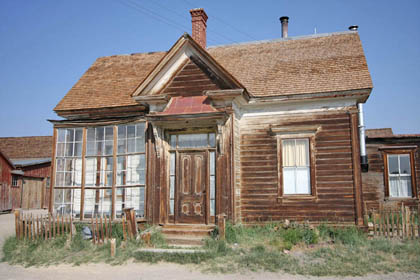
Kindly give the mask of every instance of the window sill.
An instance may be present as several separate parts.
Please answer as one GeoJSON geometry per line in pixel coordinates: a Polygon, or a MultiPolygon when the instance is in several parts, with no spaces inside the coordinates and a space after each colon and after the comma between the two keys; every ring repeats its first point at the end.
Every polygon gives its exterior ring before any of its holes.
{"type": "Polygon", "coordinates": [[[411,201],[416,201],[420,199],[416,197],[387,197],[383,200],[388,201],[406,201],[410,200],[411,201]]]}
{"type": "Polygon", "coordinates": [[[289,203],[305,201],[316,201],[317,199],[317,197],[313,195],[285,195],[281,197],[277,197],[277,202],[282,203],[289,203]]]}

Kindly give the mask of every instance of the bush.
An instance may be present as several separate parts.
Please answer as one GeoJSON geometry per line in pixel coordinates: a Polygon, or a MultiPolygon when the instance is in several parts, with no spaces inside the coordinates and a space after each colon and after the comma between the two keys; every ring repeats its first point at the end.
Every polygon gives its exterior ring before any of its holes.
{"type": "Polygon", "coordinates": [[[320,225],[318,228],[321,236],[325,239],[330,239],[335,242],[339,242],[345,245],[353,245],[362,244],[366,242],[366,237],[364,233],[360,230],[355,227],[355,226],[343,228],[336,228],[328,227],[324,225],[320,225]]]}

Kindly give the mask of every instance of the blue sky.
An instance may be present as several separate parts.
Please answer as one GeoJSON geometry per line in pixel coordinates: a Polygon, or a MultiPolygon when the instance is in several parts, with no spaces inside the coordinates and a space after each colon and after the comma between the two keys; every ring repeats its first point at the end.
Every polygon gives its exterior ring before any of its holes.
{"type": "Polygon", "coordinates": [[[1,0],[0,8],[0,137],[13,136],[52,135],[52,126],[46,119],[58,119],[52,109],[94,61],[97,57],[109,55],[168,50],[183,32],[190,32],[191,27],[189,9],[203,6],[209,16],[208,25],[208,45],[215,45],[280,38],[279,16],[289,15],[289,36],[296,36],[320,33],[343,31],[353,24],[359,25],[359,31],[374,85],[374,89],[365,107],[365,119],[368,128],[392,127],[395,133],[420,133],[419,105],[420,101],[420,0],[354,0],[350,1],[332,0],[270,0],[251,1],[157,0],[153,1],[139,0],[31,0],[1,0]]]}

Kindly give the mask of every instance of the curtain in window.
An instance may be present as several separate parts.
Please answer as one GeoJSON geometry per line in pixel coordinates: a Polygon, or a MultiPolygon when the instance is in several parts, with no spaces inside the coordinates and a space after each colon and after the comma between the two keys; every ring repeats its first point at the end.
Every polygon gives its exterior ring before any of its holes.
{"type": "Polygon", "coordinates": [[[309,155],[309,143],[308,139],[290,139],[282,141],[282,153],[283,175],[283,190],[284,194],[310,194],[310,178],[309,155]]]}
{"type": "Polygon", "coordinates": [[[388,155],[388,164],[389,186],[389,193],[390,197],[411,197],[412,195],[411,177],[410,156],[407,154],[397,154],[395,155],[388,155]]]}

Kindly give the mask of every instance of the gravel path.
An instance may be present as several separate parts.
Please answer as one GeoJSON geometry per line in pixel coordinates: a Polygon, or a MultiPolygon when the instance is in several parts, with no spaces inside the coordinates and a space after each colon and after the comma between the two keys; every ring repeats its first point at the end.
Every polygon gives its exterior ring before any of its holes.
{"type": "MultiPolygon", "coordinates": [[[[260,273],[250,272],[243,274],[204,274],[198,271],[191,266],[187,266],[168,263],[151,264],[135,263],[130,263],[119,266],[112,266],[105,264],[91,264],[79,266],[63,265],[37,268],[35,267],[25,268],[21,266],[11,266],[6,263],[0,263],[0,279],[50,280],[91,279],[109,280],[113,279],[130,280],[163,280],[179,279],[194,280],[201,279],[240,280],[257,279],[272,280],[277,279],[284,280],[288,279],[292,280],[323,279],[321,280],[339,279],[388,280],[396,280],[405,279],[409,280],[420,279],[420,275],[408,273],[395,273],[384,275],[370,275],[362,277],[347,277],[343,278],[327,277],[312,277],[291,275],[280,273],[258,272],[260,273]]],[[[1,248],[5,238],[14,233],[14,214],[4,214],[0,216],[0,244],[1,248]]]]}

